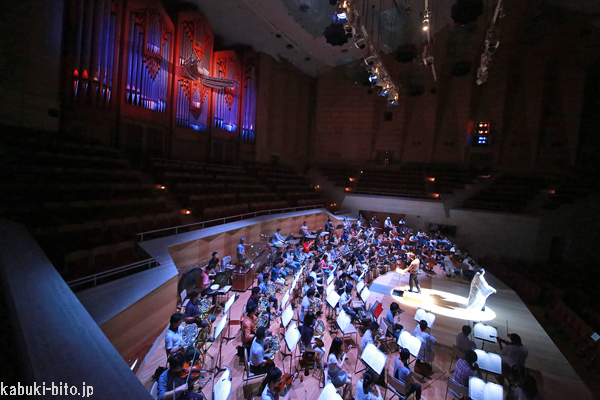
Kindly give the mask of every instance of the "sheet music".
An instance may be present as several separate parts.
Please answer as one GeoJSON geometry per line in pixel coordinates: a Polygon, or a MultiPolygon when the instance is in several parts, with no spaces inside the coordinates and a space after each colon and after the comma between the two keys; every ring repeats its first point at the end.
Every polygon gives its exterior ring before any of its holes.
{"type": "Polygon", "coordinates": [[[475,323],[473,330],[473,333],[475,338],[491,342],[496,343],[497,341],[496,337],[498,336],[497,330],[495,327],[487,325],[480,323],[475,323]]]}
{"type": "Polygon", "coordinates": [[[417,357],[419,354],[421,347],[421,341],[419,338],[412,335],[407,330],[402,330],[399,337],[397,342],[398,346],[404,348],[408,349],[412,356],[417,357]]]}
{"type": "Polygon", "coordinates": [[[281,316],[282,324],[285,329],[293,317],[294,314],[291,305],[288,305],[286,309],[283,312],[281,316]]]}
{"type": "Polygon", "coordinates": [[[301,336],[301,335],[295,323],[292,323],[287,330],[285,334],[284,339],[288,348],[289,351],[292,352],[294,351],[297,344],[301,336]]]}
{"type": "Polygon", "coordinates": [[[181,296],[181,300],[183,303],[186,298],[187,296],[187,291],[188,290],[184,289],[183,290],[181,293],[180,298],[181,296]]]}
{"type": "Polygon", "coordinates": [[[328,285],[332,284],[334,277],[334,271],[332,271],[329,275],[329,277],[327,279],[327,283],[328,285]]]}
{"type": "Polygon", "coordinates": [[[285,307],[289,300],[290,296],[290,294],[291,290],[289,291],[287,291],[282,300],[281,305],[282,308],[285,307]]]}
{"type": "Polygon", "coordinates": [[[388,357],[373,344],[369,343],[365,348],[362,353],[361,358],[365,363],[379,375],[380,375],[384,368],[388,357]]]}
{"type": "Polygon", "coordinates": [[[351,321],[350,317],[346,314],[344,310],[341,310],[339,315],[337,319],[337,323],[342,332],[345,333],[347,329],[350,325],[351,321]]]}
{"type": "Polygon", "coordinates": [[[215,336],[214,334],[215,339],[218,338],[224,329],[227,323],[227,317],[225,314],[218,324],[215,329],[215,336]]]}
{"type": "Polygon", "coordinates": [[[333,291],[335,289],[335,285],[332,283],[330,284],[329,285],[326,290],[326,295],[328,296],[332,290],[333,291]]]}
{"type": "Polygon", "coordinates": [[[328,383],[322,391],[318,398],[318,400],[342,400],[342,398],[337,392],[334,385],[332,383],[328,383]]]}
{"type": "Polygon", "coordinates": [[[490,382],[486,382],[476,377],[469,377],[469,396],[474,400],[503,400],[503,386],[490,382]]]}
{"type": "Polygon", "coordinates": [[[419,323],[422,319],[423,320],[427,321],[428,327],[432,329],[436,317],[435,315],[421,308],[418,308],[415,314],[414,320],[415,319],[419,323]]]}
{"type": "Polygon", "coordinates": [[[360,280],[358,283],[356,288],[358,293],[360,293],[361,292],[365,285],[365,284],[364,280],[360,280]]]}
{"type": "Polygon", "coordinates": [[[327,295],[326,302],[333,308],[335,308],[339,301],[340,297],[338,293],[334,290],[327,295]]]}
{"type": "Polygon", "coordinates": [[[231,393],[231,385],[230,372],[228,367],[223,374],[214,385],[213,396],[213,400],[227,400],[231,393]]]}
{"type": "Polygon", "coordinates": [[[493,353],[487,353],[482,350],[476,349],[474,350],[478,357],[477,363],[481,369],[495,374],[501,374],[502,370],[501,368],[502,362],[500,355],[493,353]]]}
{"type": "Polygon", "coordinates": [[[229,298],[229,300],[225,303],[223,311],[223,314],[227,314],[228,311],[236,300],[237,298],[234,294],[233,296],[229,298]]]}
{"type": "Polygon", "coordinates": [[[366,304],[368,298],[370,294],[370,290],[368,288],[364,288],[360,295],[361,298],[364,303],[366,304]]]}

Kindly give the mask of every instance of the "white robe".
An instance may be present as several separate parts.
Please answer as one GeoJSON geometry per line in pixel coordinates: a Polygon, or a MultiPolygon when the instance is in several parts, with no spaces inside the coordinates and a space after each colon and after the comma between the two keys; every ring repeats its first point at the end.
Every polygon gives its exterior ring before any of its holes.
{"type": "Polygon", "coordinates": [[[466,309],[474,311],[481,311],[485,304],[487,297],[496,291],[495,289],[489,285],[486,281],[484,275],[486,271],[476,274],[473,279],[470,286],[470,290],[468,302],[466,309]]]}

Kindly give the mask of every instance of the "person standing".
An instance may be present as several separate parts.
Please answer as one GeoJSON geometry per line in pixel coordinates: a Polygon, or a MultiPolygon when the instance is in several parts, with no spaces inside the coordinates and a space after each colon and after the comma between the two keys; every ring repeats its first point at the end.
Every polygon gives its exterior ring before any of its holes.
{"type": "Polygon", "coordinates": [[[410,254],[411,262],[408,268],[409,276],[409,284],[410,292],[413,292],[413,285],[416,286],[417,293],[421,293],[421,290],[418,279],[418,275],[420,268],[420,261],[418,257],[413,253],[410,254]]]}
{"type": "Polygon", "coordinates": [[[245,242],[246,238],[242,237],[239,242],[236,248],[236,252],[238,264],[242,264],[246,262],[247,261],[245,253],[245,242]]]}

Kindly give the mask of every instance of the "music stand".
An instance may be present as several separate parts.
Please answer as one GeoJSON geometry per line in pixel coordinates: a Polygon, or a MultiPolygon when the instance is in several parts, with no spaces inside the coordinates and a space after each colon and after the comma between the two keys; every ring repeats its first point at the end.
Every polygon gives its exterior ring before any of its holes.
{"type": "Polygon", "coordinates": [[[357,293],[360,293],[363,289],[365,287],[365,283],[364,280],[360,280],[357,284],[356,287],[357,293]]]}
{"type": "Polygon", "coordinates": [[[362,301],[366,304],[367,301],[369,296],[370,296],[370,291],[368,288],[364,288],[361,293],[360,296],[362,301]]]}
{"type": "Polygon", "coordinates": [[[213,379],[213,400],[228,400],[232,390],[231,385],[231,376],[229,368],[225,368],[223,374],[215,384],[215,379],[213,379]]]}
{"type": "Polygon", "coordinates": [[[287,291],[282,300],[280,307],[282,310],[285,307],[289,300],[290,296],[291,289],[288,291],[287,291]]]}
{"type": "MultiPolygon", "coordinates": [[[[240,295],[236,293],[234,296],[230,297],[228,301],[225,303],[223,311],[224,317],[228,318],[228,335],[230,335],[230,315],[228,311],[229,311],[234,302],[238,299],[240,295]]],[[[236,336],[232,337],[228,336],[229,337],[223,337],[227,345],[231,340],[235,339],[236,336]]]]}
{"type": "Polygon", "coordinates": [[[345,343],[345,337],[348,335],[357,334],[356,328],[352,325],[350,317],[346,313],[342,308],[336,322],[338,328],[342,333],[342,339],[343,343],[342,346],[344,349],[345,343]]]}
{"type": "Polygon", "coordinates": [[[416,312],[414,318],[417,322],[421,322],[419,321],[424,320],[428,323],[428,328],[432,328],[436,317],[435,315],[419,307],[416,312]]]}
{"type": "MultiPolygon", "coordinates": [[[[365,348],[361,354],[360,359],[366,367],[377,375],[376,381],[378,381],[381,376],[386,364],[387,360],[387,356],[373,344],[369,343],[365,348]]],[[[385,388],[385,378],[383,382],[375,382],[385,388]]]]}
{"type": "Polygon", "coordinates": [[[479,322],[473,324],[473,334],[475,338],[482,340],[482,351],[486,342],[497,343],[497,338],[498,334],[497,332],[497,328],[493,326],[484,324],[479,322]]]}
{"type": "Polygon", "coordinates": [[[335,276],[335,268],[330,274],[328,278],[327,279],[327,285],[329,285],[333,283],[333,280],[335,276]]]}
{"type": "Polygon", "coordinates": [[[334,291],[335,287],[335,284],[331,283],[332,284],[329,284],[326,290],[326,296],[328,296],[330,292],[334,291]]]}
{"type": "Polygon", "coordinates": [[[294,358],[290,356],[294,353],[301,335],[295,323],[292,323],[287,330],[284,336],[284,341],[289,352],[290,360],[290,374],[292,374],[292,360],[294,358]]]}
{"type": "Polygon", "coordinates": [[[421,346],[421,341],[419,338],[412,335],[407,331],[403,329],[401,332],[397,341],[398,348],[404,348],[408,349],[410,354],[416,359],[419,357],[421,346]]]}
{"type": "Polygon", "coordinates": [[[342,400],[342,397],[338,394],[336,389],[334,385],[330,382],[324,388],[318,398],[318,400],[342,400]]]}
{"type": "Polygon", "coordinates": [[[229,319],[226,314],[220,321],[215,328],[215,335],[214,333],[215,340],[221,339],[219,342],[219,349],[216,361],[216,373],[220,372],[225,370],[227,368],[222,368],[221,362],[222,362],[222,346],[224,338],[220,337],[225,329],[226,325],[228,325],[229,319]],[[221,365],[221,366],[217,366],[217,365],[221,365]]]}

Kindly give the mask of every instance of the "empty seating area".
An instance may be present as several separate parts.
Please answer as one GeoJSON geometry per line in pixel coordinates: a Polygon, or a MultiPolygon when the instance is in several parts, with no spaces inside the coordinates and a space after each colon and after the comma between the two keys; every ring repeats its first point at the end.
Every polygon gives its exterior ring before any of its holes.
{"type": "Polygon", "coordinates": [[[355,169],[344,166],[326,165],[319,168],[320,172],[337,186],[356,193],[389,195],[393,196],[417,198],[437,198],[442,194],[451,194],[456,189],[464,189],[466,185],[473,183],[480,173],[474,170],[460,166],[438,165],[415,165],[393,165],[385,167],[377,166],[365,166],[355,169]]]}
{"type": "Polygon", "coordinates": [[[77,278],[142,260],[136,251],[136,234],[143,230],[148,230],[182,223],[178,212],[168,207],[164,194],[152,181],[151,177],[131,167],[130,161],[117,150],[89,143],[80,138],[66,137],[62,134],[45,134],[7,128],[3,130],[0,152],[2,156],[0,174],[4,187],[0,194],[0,216],[24,224],[34,236],[51,261],[66,280],[77,278]]]}
{"type": "Polygon", "coordinates": [[[322,198],[313,185],[307,180],[305,176],[299,174],[293,168],[284,166],[273,166],[256,163],[248,166],[248,170],[258,181],[266,186],[270,192],[276,193],[282,205],[284,201],[291,206],[299,206],[297,207],[327,204],[326,200],[322,198]]]}
{"type": "Polygon", "coordinates": [[[526,211],[526,208],[531,200],[542,193],[542,189],[547,185],[546,181],[543,177],[534,175],[528,176],[521,176],[510,174],[500,176],[500,177],[490,184],[490,185],[464,201],[462,207],[470,209],[480,209],[488,211],[493,211],[519,213],[526,211]]]}
{"type": "Polygon", "coordinates": [[[558,182],[549,184],[549,188],[545,191],[548,195],[541,205],[542,209],[553,210],[558,208],[564,204],[569,204],[590,194],[598,191],[597,184],[599,177],[593,174],[588,173],[584,175],[577,174],[559,179],[555,177],[554,180],[558,182]]]}

